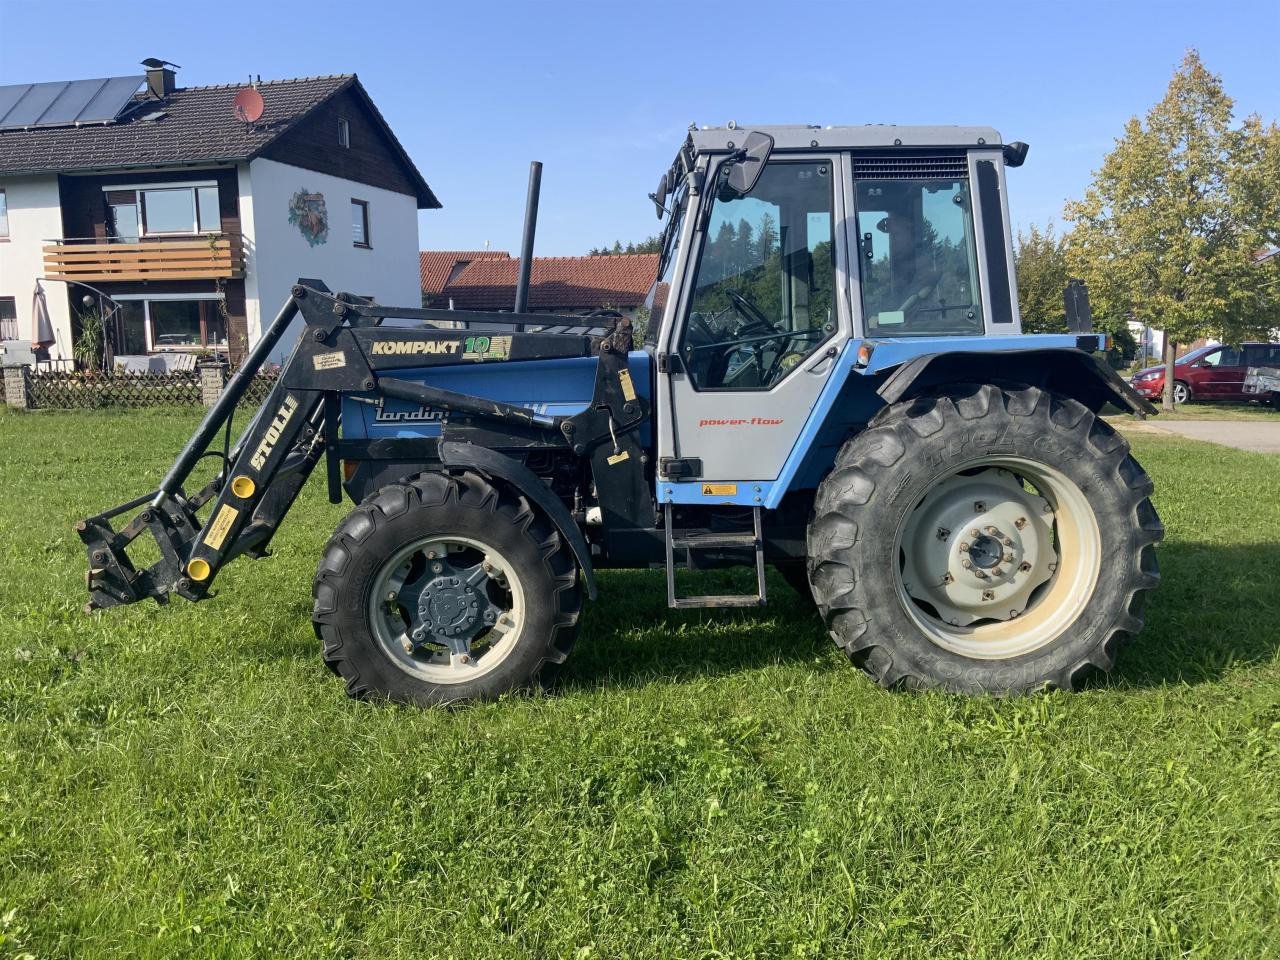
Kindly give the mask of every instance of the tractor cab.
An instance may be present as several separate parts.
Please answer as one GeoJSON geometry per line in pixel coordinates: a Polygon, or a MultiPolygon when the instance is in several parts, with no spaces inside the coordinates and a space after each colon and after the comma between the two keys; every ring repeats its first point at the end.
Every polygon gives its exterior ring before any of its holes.
{"type": "Polygon", "coordinates": [[[660,498],[674,503],[723,502],[777,506],[806,451],[795,437],[842,392],[868,395],[846,398],[870,415],[875,412],[874,391],[845,390],[849,374],[868,372],[856,355],[893,340],[896,357],[930,353],[941,339],[983,338],[982,351],[1025,348],[1018,315],[1004,178],[1006,166],[1021,164],[1026,145],[1003,145],[997,132],[989,128],[868,126],[846,127],[782,126],[742,130],[733,127],[693,129],[652,197],[664,222],[661,269],[653,289],[647,345],[657,358],[660,498]]]}

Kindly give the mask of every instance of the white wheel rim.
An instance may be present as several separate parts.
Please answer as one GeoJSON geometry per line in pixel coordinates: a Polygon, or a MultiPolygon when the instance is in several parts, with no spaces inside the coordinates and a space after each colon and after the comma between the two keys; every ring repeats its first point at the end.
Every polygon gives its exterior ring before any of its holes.
{"type": "Polygon", "coordinates": [[[895,581],[900,601],[921,632],[942,649],[977,659],[1006,659],[1024,655],[1050,644],[1068,628],[1092,594],[1100,573],[1101,537],[1096,518],[1083,492],[1058,469],[1018,457],[979,458],[937,480],[900,523],[896,544],[895,581]]]}
{"type": "Polygon", "coordinates": [[[458,684],[472,681],[496,669],[513,651],[524,623],[525,592],[515,567],[502,552],[480,541],[462,536],[435,536],[421,538],[400,549],[380,567],[374,578],[367,614],[375,640],[398,669],[434,684],[458,684]],[[420,600],[434,581],[448,572],[449,557],[477,560],[466,569],[476,569],[476,589],[484,589],[494,617],[491,624],[479,624],[473,637],[466,638],[466,631],[448,639],[453,648],[430,641],[430,621],[424,619],[421,609],[430,609],[431,598],[420,600]],[[432,571],[433,564],[444,569],[432,571]]]}

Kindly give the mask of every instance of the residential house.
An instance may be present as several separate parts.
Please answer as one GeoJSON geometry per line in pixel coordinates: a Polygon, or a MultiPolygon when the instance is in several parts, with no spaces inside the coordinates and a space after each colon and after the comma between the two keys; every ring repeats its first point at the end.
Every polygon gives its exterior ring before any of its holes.
{"type": "Polygon", "coordinates": [[[71,357],[82,310],[102,310],[113,355],[226,353],[234,363],[256,341],[300,277],[319,278],[333,287],[392,303],[418,303],[418,211],[441,205],[354,74],[211,86],[179,87],[173,64],[148,59],[145,75],[0,87],[0,319],[4,338],[45,341],[52,358],[71,357]],[[52,330],[41,335],[37,289],[42,292],[52,330]]]}
{"type": "MultiPolygon", "coordinates": [[[[527,306],[530,312],[575,315],[604,309],[613,310],[633,320],[647,299],[657,272],[658,254],[626,254],[618,255],[570,257],[533,257],[527,306]]],[[[520,260],[502,251],[465,252],[457,251],[424,251],[421,256],[423,297],[433,306],[463,310],[510,311],[513,307],[520,260]]]]}

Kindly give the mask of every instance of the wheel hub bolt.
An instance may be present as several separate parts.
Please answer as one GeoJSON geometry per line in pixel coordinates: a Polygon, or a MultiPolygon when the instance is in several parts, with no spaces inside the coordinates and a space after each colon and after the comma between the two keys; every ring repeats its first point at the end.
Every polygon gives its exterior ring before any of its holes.
{"type": "Polygon", "coordinates": [[[970,531],[970,537],[974,539],[978,538],[981,534],[979,530],[975,528],[970,531]]]}
{"type": "Polygon", "coordinates": [[[972,562],[966,558],[961,561],[962,568],[969,569],[972,567],[972,562]]]}
{"type": "Polygon", "coordinates": [[[983,570],[979,569],[974,571],[975,576],[981,579],[988,579],[988,574],[983,570]]]}
{"type": "Polygon", "coordinates": [[[994,526],[987,526],[984,531],[989,535],[998,537],[1000,536],[1000,532],[998,528],[994,526]]]}
{"type": "Polygon", "coordinates": [[[992,569],[991,573],[993,577],[1003,576],[1003,570],[998,567],[992,569]]]}
{"type": "Polygon", "coordinates": [[[1004,546],[1012,546],[1012,539],[1005,537],[1001,541],[1004,546]]]}
{"type": "Polygon", "coordinates": [[[459,659],[462,664],[468,664],[471,662],[471,658],[467,654],[461,655],[459,659]]]}
{"type": "Polygon", "coordinates": [[[1012,562],[1014,558],[1012,553],[1005,553],[1003,556],[1003,562],[1008,562],[1006,563],[1012,562]]]}
{"type": "Polygon", "coordinates": [[[960,543],[959,548],[960,553],[967,553],[970,548],[970,544],[966,541],[960,543]]]}
{"type": "Polygon", "coordinates": [[[390,601],[394,601],[396,599],[397,595],[395,591],[389,591],[386,598],[390,601]]]}

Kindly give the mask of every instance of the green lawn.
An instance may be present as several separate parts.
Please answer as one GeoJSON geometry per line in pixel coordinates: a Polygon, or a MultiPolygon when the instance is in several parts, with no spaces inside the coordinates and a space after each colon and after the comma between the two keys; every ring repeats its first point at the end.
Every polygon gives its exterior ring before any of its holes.
{"type": "MultiPolygon", "coordinates": [[[[1177,405],[1172,414],[1160,413],[1159,418],[1164,419],[1193,420],[1247,420],[1280,422],[1280,410],[1268,404],[1253,402],[1215,401],[1194,401],[1189,403],[1177,405]]],[[[1161,406],[1157,400],[1156,407],[1161,406]]]]}
{"type": "Polygon", "coordinates": [[[455,711],[425,712],[350,702],[321,663],[309,620],[309,583],[320,547],[341,514],[314,486],[282,529],[274,558],[234,564],[219,580],[221,596],[202,604],[143,605],[82,616],[84,562],[73,521],[152,487],[193,426],[194,412],[0,415],[0,841],[0,957],[664,957],[1260,958],[1280,955],[1280,459],[1138,434],[1137,454],[1155,478],[1168,537],[1159,553],[1165,581],[1116,676],[1080,694],[997,700],[885,693],[837,656],[808,607],[775,578],[765,612],[669,613],[659,573],[606,573],[558,692],[455,711]]]}

